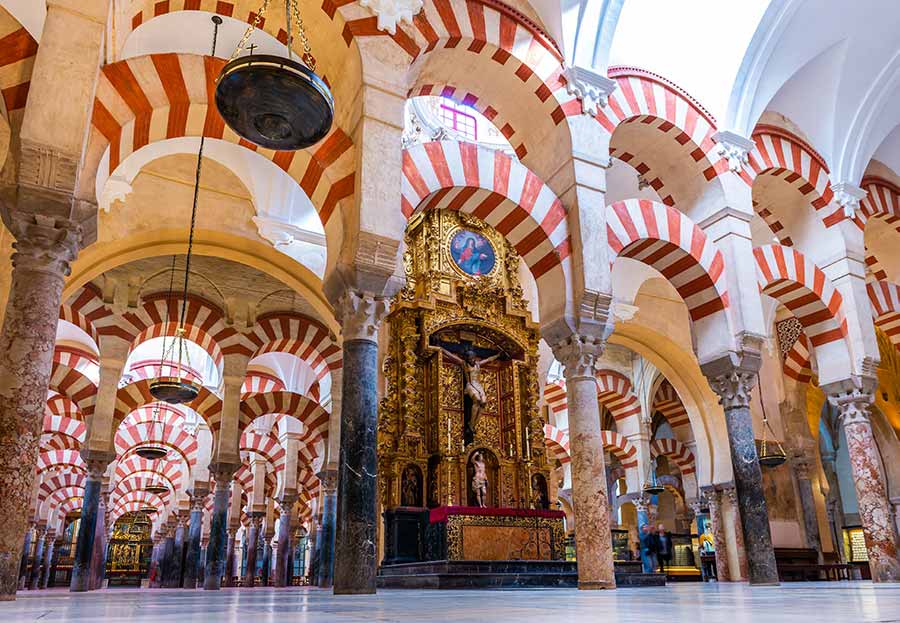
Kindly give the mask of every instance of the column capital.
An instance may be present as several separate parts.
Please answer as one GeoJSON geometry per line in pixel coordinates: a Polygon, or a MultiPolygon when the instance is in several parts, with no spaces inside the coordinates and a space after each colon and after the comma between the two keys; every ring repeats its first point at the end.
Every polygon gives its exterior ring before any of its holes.
{"type": "Polygon", "coordinates": [[[317,476],[319,479],[324,492],[327,494],[331,494],[336,492],[338,479],[338,471],[335,469],[325,469],[318,472],[317,476]]]}
{"type": "Polygon", "coordinates": [[[699,516],[702,512],[704,504],[702,499],[698,498],[699,499],[690,500],[687,504],[690,509],[695,517],[699,516]]]}
{"type": "Polygon", "coordinates": [[[803,480],[810,480],[810,475],[813,468],[812,461],[805,456],[797,456],[792,459],[791,462],[792,467],[798,479],[803,480]]]}
{"type": "Polygon", "coordinates": [[[610,95],[617,89],[617,81],[589,69],[577,66],[567,66],[564,70],[563,76],[566,81],[566,90],[568,94],[576,97],[581,103],[582,113],[592,117],[597,115],[599,108],[606,106],[610,95]]]}
{"type": "Polygon", "coordinates": [[[208,469],[217,486],[222,486],[230,484],[235,472],[240,468],[240,464],[221,462],[213,462],[209,464],[208,469]]]}
{"type": "Polygon", "coordinates": [[[111,462],[116,458],[115,452],[100,451],[84,448],[80,452],[81,457],[85,462],[89,478],[96,480],[100,480],[111,462]]]}
{"type": "Polygon", "coordinates": [[[650,505],[649,500],[641,496],[633,498],[632,502],[637,512],[648,512],[649,506],[650,505]]]}
{"type": "Polygon", "coordinates": [[[557,360],[563,365],[565,377],[567,381],[583,378],[595,378],[596,367],[598,358],[603,354],[606,344],[605,339],[589,335],[573,334],[556,343],[552,348],[553,353],[557,360]]]}
{"type": "Polygon", "coordinates": [[[299,497],[298,492],[289,490],[283,492],[277,501],[282,513],[289,513],[299,497]]]}
{"type": "Polygon", "coordinates": [[[700,488],[700,493],[702,497],[706,500],[708,506],[717,504],[719,497],[720,492],[715,485],[708,485],[700,488]]]}
{"type": "Polygon", "coordinates": [[[868,193],[855,184],[850,182],[839,182],[831,184],[834,200],[843,210],[845,216],[850,219],[854,218],[859,208],[860,202],[868,193]]]}
{"type": "Polygon", "coordinates": [[[720,131],[715,133],[712,137],[716,144],[716,152],[722,157],[726,158],[729,166],[729,170],[735,173],[740,173],[745,165],[749,164],[749,154],[755,147],[755,143],[750,139],[730,131],[720,131]]]}
{"type": "Polygon", "coordinates": [[[728,498],[731,503],[737,508],[738,501],[737,492],[734,483],[728,483],[723,485],[721,489],[721,493],[728,498]]]}
{"type": "Polygon", "coordinates": [[[26,213],[15,211],[5,220],[16,239],[12,260],[14,268],[43,272],[64,278],[70,274],[70,262],[74,261],[83,243],[82,225],[74,221],[37,214],[26,213]]]}
{"type": "Polygon", "coordinates": [[[204,488],[196,487],[188,492],[190,500],[190,507],[191,511],[202,510],[204,509],[206,497],[209,495],[209,488],[204,488]]]}
{"type": "Polygon", "coordinates": [[[335,308],[342,327],[342,334],[344,341],[357,340],[377,341],[378,329],[389,311],[390,302],[386,297],[362,291],[348,289],[338,298],[335,308]]]}
{"type": "Polygon", "coordinates": [[[829,403],[838,410],[838,418],[842,426],[859,423],[870,424],[869,406],[874,402],[874,392],[878,384],[877,378],[865,376],[860,376],[849,379],[822,385],[822,390],[826,393],[829,403]]]}

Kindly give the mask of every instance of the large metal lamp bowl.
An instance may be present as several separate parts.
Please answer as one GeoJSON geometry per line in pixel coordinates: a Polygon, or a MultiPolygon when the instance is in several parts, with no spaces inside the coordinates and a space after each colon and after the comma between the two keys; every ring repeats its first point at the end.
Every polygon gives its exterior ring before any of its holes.
{"type": "Polygon", "coordinates": [[[223,67],[218,80],[215,96],[216,106],[228,126],[242,138],[263,148],[284,151],[294,151],[308,147],[323,139],[331,129],[334,115],[334,101],[329,88],[322,79],[302,63],[285,57],[251,54],[232,60],[223,67]]]}
{"type": "Polygon", "coordinates": [[[665,487],[658,484],[654,483],[652,484],[648,484],[643,487],[643,493],[650,495],[659,495],[665,491],[665,487]]]}
{"type": "Polygon", "coordinates": [[[139,447],[135,450],[135,454],[144,459],[154,461],[162,459],[166,457],[169,451],[163,446],[152,444],[148,444],[139,447]]]}
{"type": "Polygon", "coordinates": [[[143,489],[145,492],[157,495],[161,495],[166,493],[170,490],[166,486],[158,483],[153,483],[146,485],[143,489]]]}
{"type": "Polygon", "coordinates": [[[780,450],[770,451],[761,452],[758,458],[760,465],[768,468],[777,467],[785,463],[787,459],[786,454],[780,450]]]}
{"type": "Polygon", "coordinates": [[[171,404],[182,404],[189,403],[197,397],[200,391],[200,386],[190,380],[178,377],[161,377],[151,382],[149,390],[150,394],[157,400],[171,404]]]}

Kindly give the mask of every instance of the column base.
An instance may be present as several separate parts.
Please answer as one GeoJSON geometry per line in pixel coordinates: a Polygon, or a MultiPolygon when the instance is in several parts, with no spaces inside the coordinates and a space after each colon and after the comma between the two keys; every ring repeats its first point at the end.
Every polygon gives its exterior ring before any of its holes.
{"type": "Polygon", "coordinates": [[[367,587],[358,589],[350,588],[336,588],[336,586],[333,590],[333,595],[361,595],[376,594],[376,589],[367,587]]]}
{"type": "Polygon", "coordinates": [[[750,586],[759,587],[764,587],[768,586],[775,587],[780,586],[780,581],[759,581],[759,582],[751,580],[748,582],[750,586]]]}
{"type": "Polygon", "coordinates": [[[577,587],[580,590],[613,590],[617,588],[615,582],[603,581],[580,581],[579,579],[577,587]]]}

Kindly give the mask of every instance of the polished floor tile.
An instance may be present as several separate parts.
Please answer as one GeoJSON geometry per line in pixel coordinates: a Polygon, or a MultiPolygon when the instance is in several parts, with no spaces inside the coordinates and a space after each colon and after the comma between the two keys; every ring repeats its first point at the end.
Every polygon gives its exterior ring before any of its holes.
{"type": "Polygon", "coordinates": [[[583,592],[572,589],[486,591],[464,591],[384,590],[373,596],[333,596],[329,591],[303,588],[279,589],[227,589],[217,592],[170,590],[110,589],[91,593],[71,594],[64,590],[20,593],[16,602],[0,602],[0,620],[4,623],[34,622],[47,623],[77,622],[142,623],[156,622],[277,623],[425,622],[494,623],[556,620],[567,623],[673,623],[677,622],[706,623],[900,623],[900,585],[876,585],[866,582],[784,584],[780,587],[751,588],[741,584],[677,584],[662,588],[629,588],[606,592],[583,592]]]}

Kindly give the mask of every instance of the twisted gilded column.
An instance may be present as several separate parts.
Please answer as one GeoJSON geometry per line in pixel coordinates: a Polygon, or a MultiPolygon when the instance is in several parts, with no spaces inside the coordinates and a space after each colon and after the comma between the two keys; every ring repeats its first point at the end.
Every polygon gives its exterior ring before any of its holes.
{"type": "Polygon", "coordinates": [[[50,378],[62,290],[65,278],[70,272],[69,263],[75,259],[82,240],[80,227],[72,221],[32,215],[12,215],[6,223],[16,238],[12,260],[12,279],[0,336],[0,516],[3,520],[0,524],[0,600],[11,600],[15,598],[24,538],[29,527],[29,512],[44,410],[50,378]]]}
{"type": "Polygon", "coordinates": [[[223,463],[214,463],[209,466],[209,471],[216,483],[210,529],[210,539],[207,551],[207,558],[204,582],[204,590],[219,590],[221,586],[222,576],[225,569],[227,536],[227,514],[232,478],[239,465],[223,463]]]}
{"type": "Polygon", "coordinates": [[[337,497],[333,585],[335,594],[370,594],[376,591],[377,524],[376,501],[376,455],[378,351],[378,330],[388,311],[388,300],[360,291],[346,290],[336,306],[342,328],[343,344],[343,365],[339,471],[337,497]]]}
{"type": "Polygon", "coordinates": [[[610,504],[608,496],[595,371],[595,365],[604,348],[603,341],[587,336],[573,335],[554,346],[553,353],[564,367],[567,393],[572,474],[572,487],[575,511],[575,530],[579,589],[612,589],[616,587],[614,571],[610,521],[610,504]]]}
{"type": "Polygon", "coordinates": [[[864,379],[860,387],[847,387],[823,386],[829,401],[837,409],[846,440],[857,499],[859,513],[863,529],[873,582],[900,582],[900,560],[898,556],[898,538],[891,505],[887,495],[886,482],[881,466],[881,462],[871,425],[869,408],[874,399],[873,391],[877,383],[874,379],[864,379]]]}
{"type": "Polygon", "coordinates": [[[318,533],[319,559],[318,586],[325,588],[331,587],[333,583],[334,571],[334,551],[337,481],[337,470],[329,469],[318,473],[323,493],[323,500],[321,523],[321,528],[318,533]]]}
{"type": "Polygon", "coordinates": [[[187,542],[186,546],[187,550],[184,566],[183,588],[196,588],[200,567],[202,521],[204,505],[209,490],[196,488],[190,494],[190,500],[191,504],[187,542]]]}
{"type": "Polygon", "coordinates": [[[297,494],[292,492],[284,492],[278,502],[280,511],[277,529],[278,545],[275,566],[275,573],[274,586],[282,587],[291,585],[288,579],[290,551],[292,546],[291,531],[292,510],[297,498],[297,494]]]}
{"type": "Polygon", "coordinates": [[[750,583],[756,585],[775,585],[779,584],[766,502],[762,482],[762,473],[758,459],[750,409],[751,390],[756,380],[756,372],[759,366],[759,351],[743,353],[740,364],[729,357],[701,366],[724,411],[742,531],[746,546],[747,565],[750,583]]]}

